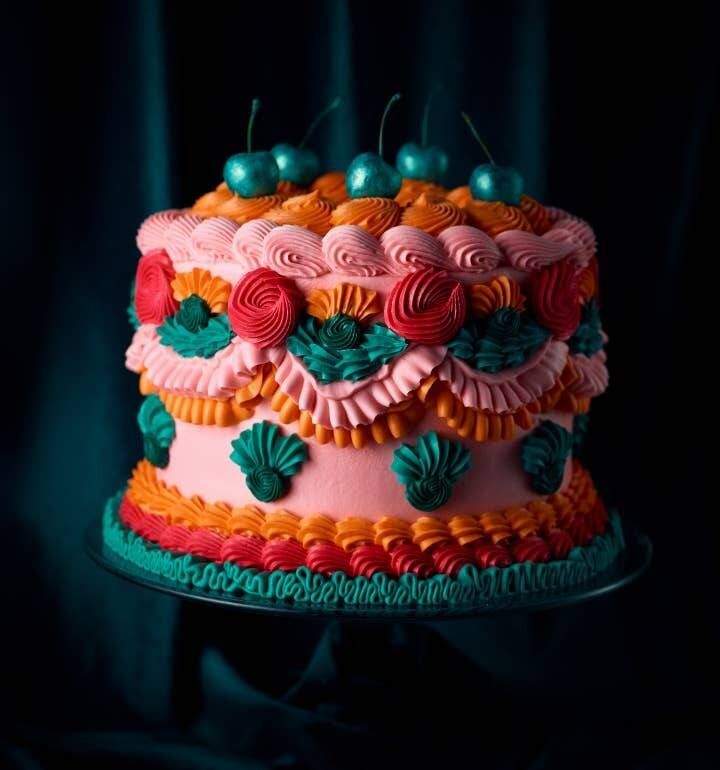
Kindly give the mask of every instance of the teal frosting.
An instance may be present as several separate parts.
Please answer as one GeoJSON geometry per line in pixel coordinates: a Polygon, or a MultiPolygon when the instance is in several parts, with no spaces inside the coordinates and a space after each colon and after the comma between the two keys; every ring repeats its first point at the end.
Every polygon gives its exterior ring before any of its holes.
{"type": "Polygon", "coordinates": [[[168,413],[159,397],[153,394],[145,397],[138,413],[138,425],[143,436],[144,450],[145,457],[154,465],[161,468],[166,467],[169,461],[169,448],[175,437],[175,423],[173,417],[168,413]]]}
{"type": "Polygon", "coordinates": [[[135,290],[136,282],[134,278],[133,278],[130,285],[130,301],[127,310],[127,314],[128,320],[133,329],[136,330],[141,326],[135,307],[135,290]]]}
{"type": "Polygon", "coordinates": [[[581,354],[589,357],[600,351],[603,346],[603,342],[598,304],[595,299],[591,299],[582,309],[581,320],[574,334],[568,342],[570,350],[573,354],[581,354]]]}
{"type": "Polygon", "coordinates": [[[619,515],[612,512],[605,534],[594,538],[588,546],[572,548],[566,559],[545,563],[518,563],[502,568],[493,567],[482,570],[473,565],[465,565],[454,579],[442,573],[428,578],[419,578],[410,572],[395,579],[379,573],[371,577],[352,577],[339,570],[327,578],[304,567],[292,571],[267,571],[241,567],[231,562],[215,563],[187,554],[172,553],[146,541],[122,524],[117,514],[123,493],[119,493],[106,503],[102,523],[104,545],[119,558],[159,578],[191,591],[220,593],[250,602],[276,602],[305,605],[360,607],[383,607],[395,609],[434,608],[450,608],[481,604],[490,600],[530,595],[544,591],[568,589],[585,583],[612,566],[625,546],[619,515]]]}
{"type": "Polygon", "coordinates": [[[191,332],[196,332],[206,327],[211,317],[211,311],[209,306],[205,300],[196,294],[192,294],[181,302],[178,310],[176,314],[176,321],[186,329],[191,332]]]}
{"type": "MultiPolygon", "coordinates": [[[[325,384],[341,380],[357,381],[366,378],[388,363],[408,347],[407,341],[382,324],[372,324],[365,329],[357,329],[358,336],[354,347],[338,347],[354,340],[355,331],[339,313],[320,326],[313,317],[306,315],[287,341],[288,350],[303,361],[304,366],[320,382],[325,384]]],[[[347,320],[357,324],[352,318],[347,320]]]]}
{"type": "Polygon", "coordinates": [[[494,373],[522,364],[536,351],[549,336],[549,332],[527,315],[512,308],[501,308],[487,317],[480,319],[471,319],[448,344],[448,348],[453,355],[467,362],[477,370],[494,373]]]}
{"type": "Polygon", "coordinates": [[[524,470],[530,477],[530,484],[533,490],[541,494],[548,495],[554,493],[561,485],[565,467],[565,463],[573,445],[573,438],[572,434],[556,422],[543,419],[531,433],[523,439],[521,446],[521,463],[524,470]]]}
{"type": "Polygon", "coordinates": [[[470,451],[460,443],[440,437],[434,430],[418,437],[416,445],[403,444],[395,451],[391,469],[399,480],[406,488],[405,495],[410,505],[419,510],[427,512],[435,510],[443,505],[449,500],[454,484],[470,467],[470,451]]]}
{"type": "Polygon", "coordinates": [[[585,439],[589,425],[590,417],[589,413],[575,415],[573,420],[572,443],[572,449],[573,455],[579,454],[585,439]]]}
{"type": "Polygon", "coordinates": [[[157,330],[162,344],[171,347],[180,355],[184,357],[197,357],[209,358],[219,351],[228,346],[235,335],[231,329],[226,314],[210,317],[206,326],[195,331],[186,328],[178,317],[180,310],[175,315],[167,318],[157,330]]]}
{"type": "Polygon", "coordinates": [[[307,458],[307,447],[299,437],[293,434],[286,436],[281,435],[278,425],[263,420],[241,433],[237,439],[231,442],[233,449],[230,457],[245,475],[246,485],[255,498],[263,502],[271,502],[283,496],[286,492],[288,479],[298,473],[307,458]]]}

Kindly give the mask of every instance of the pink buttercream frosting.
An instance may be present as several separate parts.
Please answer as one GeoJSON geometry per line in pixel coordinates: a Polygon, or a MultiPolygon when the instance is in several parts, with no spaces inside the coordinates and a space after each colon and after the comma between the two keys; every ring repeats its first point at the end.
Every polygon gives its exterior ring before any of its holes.
{"type": "Polygon", "coordinates": [[[153,250],[165,248],[164,234],[171,223],[183,213],[181,209],[172,209],[155,213],[146,218],[141,224],[136,237],[136,241],[138,248],[142,254],[153,250]]]}
{"type": "Polygon", "coordinates": [[[558,232],[552,229],[543,236],[539,236],[525,231],[513,230],[503,232],[498,235],[496,240],[506,259],[516,269],[528,272],[536,271],[556,262],[564,260],[577,253],[583,251],[583,247],[579,240],[569,237],[564,237],[564,232],[560,232],[560,237],[558,241],[558,232]]]}
{"type": "Polygon", "coordinates": [[[447,253],[452,265],[450,269],[457,271],[470,272],[485,272],[496,268],[502,260],[502,253],[494,239],[478,228],[466,225],[456,225],[445,230],[438,235],[438,240],[447,253]]]}
{"type": "Polygon", "coordinates": [[[427,267],[433,267],[450,269],[450,263],[441,244],[437,238],[415,227],[404,225],[399,225],[389,229],[382,234],[380,242],[383,249],[386,263],[386,269],[393,274],[402,275],[427,267]]]}
{"type": "Polygon", "coordinates": [[[174,219],[164,232],[164,247],[174,263],[181,263],[190,261],[193,257],[194,251],[191,238],[194,229],[204,221],[200,216],[184,213],[174,219]]]}
{"type": "Polygon", "coordinates": [[[580,354],[572,356],[572,360],[578,375],[577,379],[570,386],[571,392],[579,396],[594,398],[602,394],[608,387],[609,377],[606,365],[607,357],[605,351],[601,350],[590,357],[580,354]]]}
{"type": "Polygon", "coordinates": [[[263,258],[263,242],[268,233],[278,225],[266,219],[257,219],[245,223],[235,233],[232,245],[233,260],[249,271],[256,269],[264,265],[263,258]]]}
{"type": "Polygon", "coordinates": [[[367,277],[380,275],[387,272],[384,254],[379,241],[376,237],[362,228],[352,225],[340,225],[333,228],[324,236],[322,244],[322,254],[331,271],[345,275],[362,276],[367,277]]]}
{"type": "MultiPolygon", "coordinates": [[[[224,501],[233,506],[254,505],[268,511],[282,508],[301,516],[324,514],[336,520],[356,516],[375,521],[387,515],[413,521],[423,514],[406,502],[404,485],[399,483],[390,467],[399,441],[381,445],[369,444],[361,450],[338,449],[332,442],[324,445],[307,440],[308,460],[290,481],[288,493],[271,506],[259,503],[248,490],[239,467],[230,460],[231,441],[255,422],[265,420],[276,421],[277,417],[264,402],[256,408],[254,416],[240,425],[228,427],[202,426],[176,421],[176,437],[170,449],[170,461],[166,469],[158,469],[158,476],[169,485],[176,486],[185,497],[199,495],[207,501],[224,501]]],[[[516,440],[489,442],[461,441],[471,453],[471,469],[455,484],[449,503],[431,514],[443,519],[456,514],[477,514],[514,505],[522,505],[538,496],[530,487],[519,461],[520,443],[526,432],[519,430],[516,440]]],[[[458,435],[433,414],[428,414],[415,431],[403,441],[414,444],[418,435],[433,430],[454,441],[459,441],[458,435]]],[[[571,430],[572,414],[552,413],[545,416],[571,430]]],[[[568,459],[562,489],[570,481],[570,464],[568,459]]],[[[291,426],[284,426],[283,433],[293,432],[291,426]]]]}
{"type": "Polygon", "coordinates": [[[134,333],[130,346],[127,348],[125,356],[126,368],[138,374],[143,369],[146,355],[149,349],[160,342],[157,333],[155,324],[142,324],[134,333]]]}
{"type": "Polygon", "coordinates": [[[194,228],[191,235],[192,254],[195,259],[206,262],[227,262],[233,259],[232,249],[233,237],[240,226],[233,220],[222,217],[211,217],[203,221],[194,228]]]}
{"type": "Polygon", "coordinates": [[[322,237],[305,228],[294,225],[282,225],[269,232],[263,240],[263,260],[266,265],[280,274],[289,277],[297,277],[312,278],[328,273],[329,269],[322,255],[322,237]]]}

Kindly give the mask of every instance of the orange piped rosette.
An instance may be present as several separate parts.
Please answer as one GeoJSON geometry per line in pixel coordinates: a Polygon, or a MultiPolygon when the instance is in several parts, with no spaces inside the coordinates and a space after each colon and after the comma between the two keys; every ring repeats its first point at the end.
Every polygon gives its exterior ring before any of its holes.
{"type": "Polygon", "coordinates": [[[320,193],[322,197],[331,202],[332,205],[336,206],[349,200],[346,187],[346,174],[342,171],[330,171],[316,178],[310,186],[311,191],[316,190],[320,193]]]}
{"type": "Polygon", "coordinates": [[[339,205],[332,213],[331,222],[332,226],[343,225],[354,225],[366,230],[377,237],[387,230],[399,224],[401,217],[401,208],[396,201],[390,198],[378,197],[363,197],[349,200],[339,205]]]}
{"type": "Polygon", "coordinates": [[[470,288],[470,304],[474,315],[479,318],[488,316],[498,310],[508,307],[520,311],[524,310],[525,300],[519,285],[511,277],[504,275],[500,275],[485,283],[473,284],[470,288]]]}
{"type": "Polygon", "coordinates": [[[243,198],[232,193],[224,182],[213,191],[199,198],[193,205],[192,212],[204,217],[217,216],[223,216],[242,224],[253,219],[260,218],[265,212],[282,203],[283,197],[277,194],[250,198],[243,198]]]}
{"type": "Polygon", "coordinates": [[[542,235],[551,228],[552,222],[546,208],[536,200],[525,194],[520,196],[519,208],[525,215],[536,234],[542,235]]]}
{"type": "Polygon", "coordinates": [[[508,230],[522,230],[528,232],[534,232],[533,228],[525,215],[520,208],[508,205],[499,201],[483,201],[472,199],[466,203],[464,208],[473,224],[480,228],[493,238],[508,230]]]}
{"type": "Polygon", "coordinates": [[[399,192],[395,197],[396,202],[403,207],[414,203],[418,197],[424,193],[432,197],[437,197],[444,198],[447,194],[447,189],[440,185],[433,182],[406,178],[403,178],[399,192]]]}
{"type": "Polygon", "coordinates": [[[230,199],[233,195],[225,182],[221,182],[216,189],[198,198],[192,208],[193,213],[203,216],[213,216],[218,206],[230,199]]]}
{"type": "Polygon", "coordinates": [[[304,227],[322,236],[329,230],[332,210],[331,204],[321,196],[320,192],[316,190],[311,192],[289,198],[278,206],[271,209],[262,216],[264,218],[274,222],[279,225],[295,225],[304,227]]]}
{"type": "Polygon", "coordinates": [[[276,193],[285,199],[300,195],[306,194],[310,190],[288,180],[281,180],[277,184],[276,193]]]}
{"type": "Polygon", "coordinates": [[[402,212],[401,224],[418,228],[434,236],[452,226],[466,224],[467,216],[465,212],[453,203],[444,198],[438,197],[424,192],[409,206],[402,212]]]}
{"type": "Polygon", "coordinates": [[[181,301],[193,295],[197,295],[207,303],[212,313],[224,313],[227,309],[227,304],[231,288],[231,284],[218,276],[214,276],[207,270],[200,268],[194,268],[191,272],[177,273],[171,284],[175,300],[181,301]]]}
{"type": "Polygon", "coordinates": [[[382,311],[382,303],[376,291],[355,284],[341,283],[331,289],[313,289],[308,296],[307,312],[322,322],[339,313],[346,315],[361,323],[366,323],[372,317],[382,311]]]}
{"type": "Polygon", "coordinates": [[[469,185],[465,185],[453,189],[447,193],[446,198],[460,208],[465,208],[468,203],[473,200],[469,185]]]}

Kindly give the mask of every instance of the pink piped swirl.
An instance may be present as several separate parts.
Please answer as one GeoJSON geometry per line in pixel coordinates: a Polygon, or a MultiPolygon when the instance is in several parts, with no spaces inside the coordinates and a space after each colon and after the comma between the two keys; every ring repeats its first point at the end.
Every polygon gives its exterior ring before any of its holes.
{"type": "Polygon", "coordinates": [[[138,318],[142,324],[150,323],[161,324],[167,316],[174,314],[180,306],[173,296],[173,291],[170,284],[175,275],[175,270],[168,254],[162,248],[144,254],[139,261],[136,272],[135,307],[138,318]]]}
{"type": "Polygon", "coordinates": [[[579,396],[594,398],[602,394],[608,388],[609,377],[606,365],[606,353],[601,350],[590,357],[580,354],[573,356],[572,360],[577,373],[577,378],[570,386],[570,391],[579,396]]]}
{"type": "Polygon", "coordinates": [[[466,300],[462,285],[445,271],[430,267],[421,269],[407,275],[394,285],[388,297],[385,309],[385,321],[390,328],[403,337],[413,342],[431,345],[443,344],[455,336],[464,322],[466,313],[466,300]]]}
{"type": "Polygon", "coordinates": [[[438,240],[447,253],[451,261],[454,265],[452,269],[467,272],[479,273],[495,269],[502,260],[502,254],[494,239],[478,228],[466,225],[458,225],[446,229],[438,235],[438,240]]]}
{"type": "Polygon", "coordinates": [[[386,262],[380,243],[376,237],[364,229],[354,225],[340,225],[331,229],[324,237],[322,243],[322,254],[327,264],[332,271],[347,275],[370,277],[387,273],[386,262]]]}
{"type": "Polygon", "coordinates": [[[266,236],[279,225],[266,219],[257,219],[244,223],[235,233],[232,244],[233,260],[247,270],[253,270],[263,265],[263,243],[266,236]]]}
{"type": "Polygon", "coordinates": [[[239,226],[235,221],[224,217],[211,217],[200,223],[193,231],[191,237],[191,245],[194,258],[201,262],[229,262],[233,260],[231,248],[234,236],[239,226]]]}
{"type": "Polygon", "coordinates": [[[181,215],[182,211],[178,209],[172,209],[155,213],[145,219],[140,226],[136,238],[136,242],[139,249],[142,254],[164,247],[165,243],[164,238],[166,231],[175,219],[181,215]]]}
{"type": "Polygon", "coordinates": [[[537,321],[543,326],[551,331],[558,340],[567,340],[574,332],[580,321],[581,312],[578,280],[575,266],[568,262],[557,262],[533,274],[530,283],[530,296],[537,321]]]}
{"type": "Polygon", "coordinates": [[[534,234],[518,230],[510,230],[501,233],[496,237],[496,241],[509,263],[518,270],[529,272],[534,272],[554,263],[566,259],[579,249],[579,241],[574,243],[570,240],[557,240],[551,235],[552,231],[544,236],[538,236],[534,234]]]}
{"type": "Polygon", "coordinates": [[[556,222],[552,229],[544,236],[555,241],[570,244],[574,246],[572,258],[579,267],[584,267],[589,264],[596,252],[597,246],[594,233],[588,224],[581,220],[565,218],[556,222]]]}
{"type": "Polygon", "coordinates": [[[448,260],[437,238],[415,227],[404,225],[399,225],[389,229],[382,234],[380,241],[385,253],[387,268],[392,274],[401,275],[428,267],[449,268],[448,260]]]}
{"type": "Polygon", "coordinates": [[[298,315],[303,299],[293,281],[267,268],[260,268],[245,274],[233,288],[228,301],[228,319],[233,330],[240,337],[262,348],[268,348],[282,344],[295,327],[298,315]]]}
{"type": "Polygon", "coordinates": [[[167,228],[164,235],[164,247],[174,264],[191,261],[193,258],[193,251],[191,239],[192,234],[195,228],[203,222],[202,218],[193,214],[182,214],[175,219],[167,228]]]}
{"type": "Polygon", "coordinates": [[[263,242],[263,259],[264,263],[282,275],[299,278],[315,278],[330,271],[322,255],[322,238],[308,229],[294,225],[284,225],[276,228],[267,234],[263,242]]]}

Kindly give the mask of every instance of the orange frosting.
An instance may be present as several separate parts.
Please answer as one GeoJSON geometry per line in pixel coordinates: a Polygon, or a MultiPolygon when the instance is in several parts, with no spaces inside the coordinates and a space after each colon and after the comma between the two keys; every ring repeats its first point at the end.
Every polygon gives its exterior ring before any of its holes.
{"type": "Polygon", "coordinates": [[[546,208],[536,200],[527,195],[523,194],[520,198],[520,202],[519,206],[527,218],[536,234],[541,235],[548,231],[551,227],[552,223],[546,208]]]}
{"type": "Polygon", "coordinates": [[[465,209],[473,223],[492,237],[496,236],[505,231],[514,229],[533,232],[533,228],[521,209],[496,201],[491,202],[474,200],[470,200],[465,204],[465,209]]]}
{"type": "Polygon", "coordinates": [[[267,211],[281,203],[283,199],[280,195],[261,196],[250,198],[243,198],[233,194],[211,210],[199,211],[192,210],[204,216],[223,216],[234,220],[240,224],[262,217],[267,211]]]}
{"type": "Polygon", "coordinates": [[[425,231],[432,235],[437,235],[448,227],[465,224],[467,219],[466,213],[452,202],[440,197],[433,197],[426,192],[418,196],[414,203],[404,210],[401,220],[401,224],[415,227],[425,231]]]}
{"type": "Polygon", "coordinates": [[[224,313],[227,309],[227,303],[232,285],[218,276],[214,276],[208,271],[201,268],[194,268],[191,272],[177,273],[175,278],[171,283],[174,298],[180,302],[194,294],[202,298],[208,305],[212,313],[224,313]]]}
{"type": "Polygon", "coordinates": [[[346,188],[346,182],[345,173],[341,171],[330,171],[316,178],[311,185],[309,189],[319,191],[321,195],[335,206],[349,200],[346,188]]]}
{"type": "Polygon", "coordinates": [[[280,180],[277,186],[276,193],[284,198],[289,198],[295,196],[304,194],[308,192],[308,189],[287,180],[280,180]]]}
{"type": "Polygon", "coordinates": [[[403,178],[400,190],[395,197],[396,202],[401,206],[405,206],[414,202],[421,194],[426,193],[432,197],[446,197],[447,193],[447,189],[435,183],[427,181],[403,178]]]}
{"type": "Polygon", "coordinates": [[[587,267],[580,270],[577,274],[578,288],[581,301],[585,304],[594,297],[597,291],[597,283],[594,271],[590,268],[587,267]]]}
{"type": "Polygon", "coordinates": [[[470,288],[470,302],[474,315],[478,317],[485,317],[502,308],[510,307],[522,312],[525,303],[520,287],[514,280],[505,275],[500,275],[485,283],[473,284],[470,288]]]}
{"type": "Polygon", "coordinates": [[[393,199],[380,197],[367,197],[349,200],[339,205],[332,213],[331,222],[332,226],[343,225],[355,225],[364,229],[377,237],[390,228],[399,224],[401,216],[401,208],[393,199]]]}
{"type": "Polygon", "coordinates": [[[460,208],[464,208],[472,200],[472,195],[469,186],[465,185],[460,187],[455,188],[448,193],[447,192],[446,198],[460,208]]]}
{"type": "Polygon", "coordinates": [[[320,192],[316,190],[305,194],[292,197],[265,213],[262,217],[281,225],[291,224],[304,227],[322,236],[330,229],[330,222],[332,210],[331,204],[321,196],[320,192]]]}
{"type": "Polygon", "coordinates": [[[376,291],[365,288],[354,284],[340,283],[332,289],[313,289],[308,296],[308,303],[307,312],[314,317],[322,321],[326,320],[339,313],[349,316],[359,322],[365,322],[382,310],[382,304],[376,291]]]}
{"type": "Polygon", "coordinates": [[[224,181],[218,185],[216,189],[198,198],[192,208],[193,212],[201,216],[212,216],[217,207],[232,197],[231,192],[224,181]]]}

